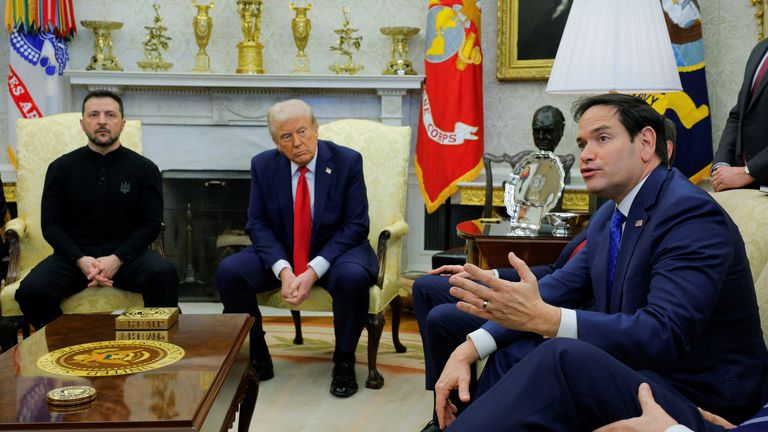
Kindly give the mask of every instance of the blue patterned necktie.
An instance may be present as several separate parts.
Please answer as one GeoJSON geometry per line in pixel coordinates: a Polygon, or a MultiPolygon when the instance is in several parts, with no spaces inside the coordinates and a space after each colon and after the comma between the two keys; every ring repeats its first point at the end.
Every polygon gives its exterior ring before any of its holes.
{"type": "Polygon", "coordinates": [[[621,239],[622,233],[622,226],[626,219],[626,217],[616,208],[613,215],[610,226],[609,251],[608,282],[608,295],[609,301],[612,297],[612,291],[615,272],[621,239]]]}

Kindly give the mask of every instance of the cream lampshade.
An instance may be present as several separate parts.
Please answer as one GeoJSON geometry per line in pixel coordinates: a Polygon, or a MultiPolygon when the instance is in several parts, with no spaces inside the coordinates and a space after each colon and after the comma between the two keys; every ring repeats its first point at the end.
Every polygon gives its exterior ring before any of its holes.
{"type": "Polygon", "coordinates": [[[613,92],[622,93],[665,93],[681,91],[681,84],[671,43],[659,0],[573,0],[573,4],[563,33],[546,89],[547,93],[563,93],[586,94],[613,92]]]}

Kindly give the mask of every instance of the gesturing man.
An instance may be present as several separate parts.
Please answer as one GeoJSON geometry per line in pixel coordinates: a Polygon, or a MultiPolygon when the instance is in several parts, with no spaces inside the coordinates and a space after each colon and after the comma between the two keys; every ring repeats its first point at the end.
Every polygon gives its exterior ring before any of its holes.
{"type": "Polygon", "coordinates": [[[318,123],[309,105],[299,100],[289,100],[275,104],[269,110],[267,116],[268,127],[276,148],[256,155],[251,162],[251,188],[246,229],[253,245],[223,260],[215,274],[225,313],[246,312],[258,319],[251,331],[251,359],[262,381],[274,377],[273,365],[265,339],[255,294],[279,288],[287,303],[298,306],[308,298],[312,286],[316,283],[328,290],[333,299],[334,325],[336,344],[330,392],[336,396],[349,397],[358,389],[355,373],[355,350],[367,316],[369,298],[368,291],[378,271],[376,256],[367,238],[369,230],[368,206],[361,154],[355,151],[328,141],[318,140],[318,123]]]}
{"type": "Polygon", "coordinates": [[[667,152],[662,118],[642,100],[626,95],[601,95],[580,101],[576,107],[581,172],[589,191],[611,199],[590,218],[586,247],[562,268],[538,281],[522,260],[510,253],[510,262],[520,275],[521,282],[504,281],[467,264],[464,275],[451,276],[452,294],[462,299],[456,306],[462,311],[489,320],[450,355],[435,386],[437,418],[442,428],[451,424],[451,430],[592,430],[609,423],[641,415],[636,392],[642,382],[649,383],[657,402],[671,417],[694,430],[722,430],[704,419],[696,406],[737,424],[756,412],[768,397],[768,355],[762,336],[754,289],[742,239],[732,220],[708,195],[675,170],[666,168],[667,152]],[[492,353],[470,406],[458,416],[449,392],[457,388],[460,400],[469,402],[470,364],[492,353]]]}

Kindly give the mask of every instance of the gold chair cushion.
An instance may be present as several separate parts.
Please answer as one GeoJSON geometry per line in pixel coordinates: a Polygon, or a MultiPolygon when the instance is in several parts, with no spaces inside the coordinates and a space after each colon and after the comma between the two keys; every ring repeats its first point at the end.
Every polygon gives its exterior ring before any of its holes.
{"type": "MultiPolygon", "coordinates": [[[[18,159],[17,182],[17,201],[18,219],[22,219],[26,226],[26,230],[21,240],[20,277],[18,281],[2,288],[0,295],[3,316],[13,316],[22,315],[19,307],[13,297],[20,281],[41,260],[52,253],[52,249],[43,238],[40,223],[40,205],[45,175],[49,164],[60,156],[87,144],[87,138],[80,125],[81,114],[76,112],[53,115],[37,119],[22,119],[17,121],[17,153],[18,159]]],[[[142,295],[106,287],[98,287],[85,290],[65,300],[62,304],[62,310],[66,313],[91,312],[101,312],[122,309],[129,306],[143,306],[142,295]]],[[[143,150],[141,139],[141,122],[136,120],[128,120],[121,135],[122,145],[141,154],[143,150]]],[[[11,220],[9,224],[14,225],[20,222],[11,220]]]]}
{"type": "Polygon", "coordinates": [[[760,308],[761,324],[766,342],[768,344],[768,241],[768,220],[765,216],[768,212],[768,195],[753,189],[736,189],[711,194],[715,199],[728,213],[737,225],[744,241],[752,275],[754,281],[758,304],[760,308]]]}
{"type": "MultiPolygon", "coordinates": [[[[403,237],[409,229],[405,221],[405,213],[407,182],[407,173],[410,153],[411,127],[390,126],[367,120],[347,119],[333,122],[320,126],[319,133],[320,139],[329,140],[360,152],[363,158],[363,167],[369,206],[370,230],[369,239],[372,246],[376,251],[379,235],[383,229],[388,229],[393,233],[387,248],[386,266],[382,287],[373,286],[370,290],[369,313],[377,313],[383,310],[395,296],[400,294],[400,274],[403,237]]],[[[298,307],[294,307],[284,302],[278,290],[257,295],[258,304],[262,305],[289,309],[313,311],[332,311],[331,297],[326,290],[314,287],[308,299],[298,307]]]]}

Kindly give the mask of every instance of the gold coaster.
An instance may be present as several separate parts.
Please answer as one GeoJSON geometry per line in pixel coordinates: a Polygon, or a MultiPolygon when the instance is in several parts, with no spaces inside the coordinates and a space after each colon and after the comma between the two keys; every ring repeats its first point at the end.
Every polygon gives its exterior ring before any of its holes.
{"type": "Polygon", "coordinates": [[[49,404],[59,407],[65,407],[83,404],[93,401],[96,397],[96,391],[93,387],[81,385],[75,385],[71,386],[66,386],[49,391],[47,395],[47,400],[49,404]]]}

